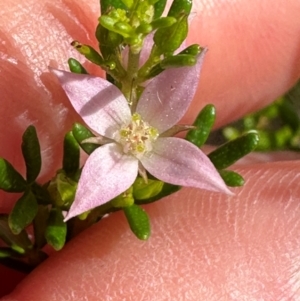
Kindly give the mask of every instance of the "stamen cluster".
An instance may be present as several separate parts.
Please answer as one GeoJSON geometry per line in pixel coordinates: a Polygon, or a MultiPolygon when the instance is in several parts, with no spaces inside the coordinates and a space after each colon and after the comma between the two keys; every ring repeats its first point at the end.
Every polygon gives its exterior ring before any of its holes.
{"type": "Polygon", "coordinates": [[[116,139],[123,147],[123,151],[127,154],[131,154],[139,159],[146,153],[153,149],[152,143],[157,139],[159,135],[157,129],[151,126],[141,118],[141,116],[137,113],[132,114],[132,119],[130,123],[122,126],[118,134],[119,135],[116,139]]]}

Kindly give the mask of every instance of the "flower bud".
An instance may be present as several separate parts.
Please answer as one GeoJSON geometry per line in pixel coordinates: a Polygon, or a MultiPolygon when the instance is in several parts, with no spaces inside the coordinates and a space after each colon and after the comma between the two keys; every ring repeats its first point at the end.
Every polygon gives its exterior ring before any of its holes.
{"type": "Polygon", "coordinates": [[[164,184],[162,181],[149,179],[147,183],[146,184],[143,178],[138,177],[134,183],[133,186],[133,195],[136,200],[144,200],[155,196],[161,192],[164,184]]]}

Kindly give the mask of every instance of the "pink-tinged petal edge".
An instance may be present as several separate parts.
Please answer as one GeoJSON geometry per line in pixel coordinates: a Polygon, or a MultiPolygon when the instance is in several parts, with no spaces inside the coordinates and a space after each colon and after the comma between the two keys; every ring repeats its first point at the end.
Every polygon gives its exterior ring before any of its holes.
{"type": "Polygon", "coordinates": [[[131,113],[127,101],[120,90],[115,86],[106,80],[95,76],[78,74],[55,69],[49,68],[57,77],[61,85],[68,97],[73,107],[89,127],[100,135],[112,138],[116,130],[122,125],[129,122],[131,119],[131,113]]]}
{"type": "Polygon", "coordinates": [[[75,199],[65,219],[65,221],[84,212],[106,203],[129,188],[133,183],[136,178],[138,171],[138,160],[131,156],[123,154],[120,146],[114,143],[110,143],[102,146],[96,149],[89,157],[83,169],[77,188],[75,199]]]}
{"type": "Polygon", "coordinates": [[[174,137],[168,137],[166,138],[158,138],[154,145],[154,148],[148,156],[143,156],[141,162],[147,171],[158,179],[171,184],[197,188],[224,193],[231,195],[233,194],[227,187],[223,180],[214,166],[207,156],[198,148],[186,140],[174,137]]]}
{"type": "Polygon", "coordinates": [[[184,67],[168,69],[164,71],[150,82],[146,87],[138,103],[136,111],[141,115],[144,120],[157,129],[161,133],[175,125],[185,114],[193,99],[199,82],[200,73],[206,50],[204,50],[200,55],[195,66],[189,67],[184,67]]]}

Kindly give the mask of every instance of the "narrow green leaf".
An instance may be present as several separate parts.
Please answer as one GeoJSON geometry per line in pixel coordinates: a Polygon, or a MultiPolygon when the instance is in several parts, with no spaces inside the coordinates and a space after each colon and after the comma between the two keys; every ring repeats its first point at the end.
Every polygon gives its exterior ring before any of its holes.
{"type": "Polygon", "coordinates": [[[95,149],[99,147],[99,145],[91,143],[82,143],[82,141],[88,138],[95,137],[95,135],[89,130],[84,126],[78,123],[76,123],[73,125],[72,132],[74,136],[74,137],[80,145],[83,150],[88,154],[91,154],[95,149]]]}
{"type": "Polygon", "coordinates": [[[137,205],[134,204],[131,206],[123,208],[126,217],[130,227],[132,231],[137,237],[138,238],[142,240],[146,240],[150,237],[151,231],[149,218],[147,214],[142,208],[137,205]]]}
{"type": "Polygon", "coordinates": [[[32,246],[32,244],[26,232],[27,231],[22,231],[17,235],[13,234],[9,226],[8,221],[8,215],[6,215],[2,214],[1,216],[0,214],[0,239],[1,239],[10,247],[15,250],[19,249],[18,250],[18,253],[25,253],[25,249],[26,250],[32,246]]]}
{"type": "Polygon", "coordinates": [[[234,140],[228,142],[209,154],[208,156],[217,169],[224,169],[231,165],[241,158],[248,154],[256,148],[259,142],[259,134],[255,131],[249,131],[249,132],[234,140]]]}
{"type": "Polygon", "coordinates": [[[63,168],[65,171],[67,175],[74,175],[79,168],[80,152],[80,150],[79,145],[77,141],[74,137],[72,131],[70,131],[65,135],[64,142],[63,164],[63,168]]]}
{"type": "Polygon", "coordinates": [[[169,56],[162,60],[160,64],[163,69],[172,68],[176,68],[186,66],[194,66],[196,63],[196,59],[193,55],[185,54],[178,54],[180,55],[170,56],[169,56]]]}
{"type": "Polygon", "coordinates": [[[23,135],[22,140],[22,151],[26,166],[26,178],[28,183],[33,183],[39,174],[41,169],[41,159],[40,146],[35,127],[31,125],[26,130],[23,135]]]}
{"type": "Polygon", "coordinates": [[[232,187],[236,187],[243,186],[245,182],[242,176],[239,174],[233,171],[227,170],[220,170],[219,172],[226,185],[232,187]]]}
{"type": "Polygon", "coordinates": [[[192,5],[192,1],[190,0],[174,0],[172,3],[172,4],[168,13],[168,16],[171,16],[176,18],[182,14],[189,15],[191,11],[192,5]]]}
{"type": "Polygon", "coordinates": [[[154,16],[153,18],[154,20],[159,18],[162,14],[164,11],[167,1],[168,0],[158,0],[154,5],[154,16]]]}
{"type": "Polygon", "coordinates": [[[79,61],[73,58],[69,58],[68,61],[69,68],[71,72],[79,74],[88,74],[88,73],[84,67],[83,67],[79,61]]]}
{"type": "Polygon", "coordinates": [[[92,63],[102,66],[104,63],[102,56],[92,47],[88,45],[82,44],[77,41],[73,41],[71,44],[79,53],[85,56],[85,58],[92,62],[92,63]]]}
{"type": "Polygon", "coordinates": [[[64,245],[66,240],[67,228],[66,224],[63,220],[64,218],[61,210],[57,208],[53,208],[50,213],[49,219],[48,219],[45,233],[45,237],[49,245],[50,245],[57,251],[62,249],[64,245]]]}
{"type": "Polygon", "coordinates": [[[199,147],[201,147],[206,141],[209,135],[215,121],[216,115],[216,111],[214,106],[210,104],[204,107],[200,112],[197,117],[193,125],[197,128],[192,130],[191,130],[187,133],[186,138],[189,141],[195,145],[199,147]]]}
{"type": "Polygon", "coordinates": [[[156,31],[154,35],[154,41],[158,48],[160,53],[167,55],[171,54],[180,47],[180,46],[185,39],[186,39],[188,31],[188,19],[187,21],[188,16],[187,15],[184,15],[180,16],[177,22],[171,26],[165,28],[161,28],[156,31]]]}
{"type": "Polygon", "coordinates": [[[37,213],[38,209],[38,205],[36,199],[34,195],[30,189],[27,189],[22,197],[18,200],[14,206],[14,207],[9,215],[9,226],[14,234],[18,234],[30,224],[33,220],[37,213]]]}
{"type": "Polygon", "coordinates": [[[23,178],[14,168],[8,161],[2,158],[0,158],[0,189],[1,189],[8,192],[21,192],[25,191],[26,187],[26,182],[23,178]]]}
{"type": "Polygon", "coordinates": [[[189,46],[180,52],[179,54],[187,54],[195,56],[199,55],[199,54],[205,49],[200,46],[201,45],[195,44],[193,44],[189,46]]]}

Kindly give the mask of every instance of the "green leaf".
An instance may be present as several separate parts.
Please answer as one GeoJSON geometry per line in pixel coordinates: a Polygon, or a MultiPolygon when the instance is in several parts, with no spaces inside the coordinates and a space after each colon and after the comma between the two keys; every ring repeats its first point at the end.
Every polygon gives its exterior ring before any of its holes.
{"type": "Polygon", "coordinates": [[[84,67],[83,67],[79,61],[73,58],[69,58],[68,61],[69,68],[71,72],[79,74],[88,74],[88,73],[84,67]]]}
{"type": "Polygon", "coordinates": [[[220,170],[219,172],[226,185],[232,187],[236,187],[243,186],[245,182],[242,176],[237,173],[233,171],[227,170],[220,170]]]}
{"type": "Polygon", "coordinates": [[[30,189],[27,189],[22,197],[17,201],[9,215],[9,219],[8,221],[11,229],[14,234],[18,234],[30,224],[33,220],[37,213],[38,209],[38,205],[36,199],[34,195],[30,189]]]}
{"type": "Polygon", "coordinates": [[[217,169],[222,169],[226,168],[234,163],[238,160],[246,155],[252,151],[256,148],[259,142],[259,134],[255,131],[249,131],[249,132],[234,140],[228,142],[209,154],[208,156],[217,169]]]}
{"type": "Polygon", "coordinates": [[[31,125],[26,130],[23,135],[22,140],[22,151],[26,166],[26,177],[27,181],[29,184],[35,181],[35,180],[39,174],[41,169],[41,157],[40,146],[35,127],[31,125]]]}
{"type": "Polygon", "coordinates": [[[154,5],[154,16],[153,18],[154,20],[160,17],[164,11],[167,1],[168,0],[158,0],[154,5]]]}
{"type": "Polygon", "coordinates": [[[187,54],[195,56],[199,55],[199,54],[205,49],[200,46],[201,45],[195,44],[193,44],[189,46],[180,52],[179,54],[187,54]]]}
{"type": "Polygon", "coordinates": [[[170,56],[169,56],[162,60],[160,64],[163,69],[172,68],[176,68],[186,66],[193,66],[195,65],[197,60],[196,59],[193,55],[183,54],[178,54],[180,55],[170,56]]]}
{"type": "Polygon", "coordinates": [[[80,145],[83,150],[88,154],[91,154],[95,149],[99,147],[99,145],[91,143],[82,143],[82,141],[88,138],[95,137],[95,135],[89,130],[84,126],[78,123],[76,123],[73,125],[72,132],[74,136],[74,137],[80,145]]]}
{"type": "Polygon", "coordinates": [[[49,219],[48,219],[45,233],[45,237],[49,245],[50,245],[57,251],[62,249],[66,241],[67,227],[66,223],[63,220],[64,218],[61,210],[57,208],[53,208],[50,213],[49,219]]]}
{"type": "Polygon", "coordinates": [[[87,59],[93,63],[98,65],[101,66],[104,64],[103,58],[102,57],[95,49],[88,45],[82,44],[77,41],[73,41],[71,44],[80,54],[84,55],[86,59],[87,59]]]}
{"type": "Polygon", "coordinates": [[[190,141],[190,142],[199,147],[201,147],[206,141],[209,135],[215,121],[216,115],[216,111],[214,106],[210,104],[208,105],[207,105],[201,110],[193,124],[196,128],[196,129],[191,130],[187,133],[186,138],[186,140],[190,141]]]}
{"type": "Polygon", "coordinates": [[[79,168],[80,152],[80,150],[79,145],[77,141],[74,137],[72,131],[70,131],[65,135],[64,142],[63,164],[63,168],[68,176],[71,176],[76,173],[79,168]]]}
{"type": "Polygon", "coordinates": [[[0,189],[1,189],[8,192],[21,192],[25,191],[26,187],[26,182],[23,178],[14,168],[9,162],[2,158],[0,158],[0,189]]]}
{"type": "Polygon", "coordinates": [[[168,16],[171,16],[176,18],[183,14],[188,15],[190,14],[192,6],[192,1],[190,0],[174,0],[172,3],[172,4],[168,13],[168,16]]]}
{"type": "Polygon", "coordinates": [[[171,26],[165,28],[161,28],[156,31],[154,35],[154,41],[158,48],[160,53],[167,55],[168,55],[172,54],[175,50],[179,48],[183,41],[186,39],[188,31],[188,19],[187,21],[188,16],[187,15],[183,15],[181,16],[180,16],[177,22],[171,26]]]}
{"type": "Polygon", "coordinates": [[[27,231],[22,231],[17,235],[13,234],[9,226],[8,221],[8,215],[6,215],[2,214],[1,216],[0,214],[0,238],[10,247],[14,250],[21,254],[25,253],[28,248],[31,248],[32,244],[26,232],[27,231]]]}
{"type": "Polygon", "coordinates": [[[146,240],[150,237],[151,231],[149,218],[146,212],[140,207],[134,204],[131,206],[123,208],[126,217],[130,227],[132,231],[137,237],[138,238],[142,240],[146,240]]]}

